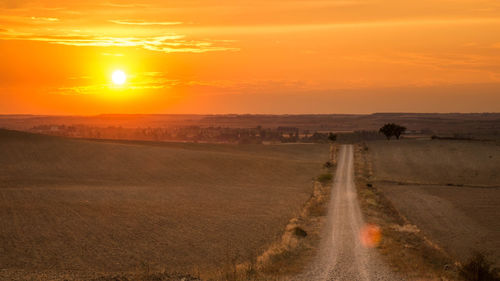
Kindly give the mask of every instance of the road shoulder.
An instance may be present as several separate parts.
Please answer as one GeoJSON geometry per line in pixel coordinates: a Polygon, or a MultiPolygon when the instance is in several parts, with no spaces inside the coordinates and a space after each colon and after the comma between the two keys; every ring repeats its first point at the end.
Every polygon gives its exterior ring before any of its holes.
{"type": "Polygon", "coordinates": [[[404,216],[400,214],[376,184],[372,182],[373,175],[367,147],[361,144],[355,146],[354,156],[355,170],[355,180],[358,197],[363,215],[367,223],[377,224],[381,229],[382,233],[382,239],[377,248],[378,251],[396,273],[397,271],[406,278],[417,280],[452,280],[457,278],[457,273],[451,257],[447,255],[444,251],[425,236],[421,232],[418,228],[410,223],[404,216]]]}

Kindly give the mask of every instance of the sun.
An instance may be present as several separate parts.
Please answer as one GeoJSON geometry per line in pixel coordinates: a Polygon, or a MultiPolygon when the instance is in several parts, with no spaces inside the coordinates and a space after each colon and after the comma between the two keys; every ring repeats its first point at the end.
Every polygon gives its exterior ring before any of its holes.
{"type": "Polygon", "coordinates": [[[112,74],[111,78],[114,84],[119,85],[123,85],[126,81],[127,77],[124,71],[120,70],[115,70],[112,74]]]}

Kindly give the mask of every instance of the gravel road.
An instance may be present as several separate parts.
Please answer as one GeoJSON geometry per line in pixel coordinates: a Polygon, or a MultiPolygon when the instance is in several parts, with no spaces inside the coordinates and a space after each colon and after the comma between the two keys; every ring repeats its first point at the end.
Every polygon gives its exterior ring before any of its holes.
{"type": "Polygon", "coordinates": [[[341,280],[358,281],[365,280],[369,281],[376,280],[403,280],[391,271],[382,261],[375,249],[365,247],[361,241],[360,234],[365,225],[357,199],[357,195],[354,182],[353,157],[353,145],[342,145],[338,157],[338,163],[329,206],[326,229],[320,247],[319,254],[315,262],[302,274],[292,280],[341,280]]]}

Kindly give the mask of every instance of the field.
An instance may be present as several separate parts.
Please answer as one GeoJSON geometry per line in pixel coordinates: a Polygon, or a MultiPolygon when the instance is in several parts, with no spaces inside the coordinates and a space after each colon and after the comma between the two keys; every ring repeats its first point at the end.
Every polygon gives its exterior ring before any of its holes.
{"type": "Polygon", "coordinates": [[[129,114],[86,116],[55,116],[33,115],[0,115],[0,127],[26,131],[33,130],[35,126],[46,125],[50,126],[59,125],[73,126],[78,125],[92,126],[105,128],[109,127],[132,128],[167,128],[190,127],[194,126],[203,128],[212,127],[235,128],[253,128],[260,126],[266,128],[289,127],[296,127],[301,130],[318,131],[348,132],[359,131],[377,131],[385,123],[393,122],[406,126],[411,133],[420,132],[427,136],[434,134],[441,136],[451,136],[458,135],[482,139],[500,139],[500,113],[474,113],[468,114],[452,113],[448,114],[426,113],[377,113],[367,115],[330,114],[290,115],[268,115],[250,114],[238,115],[234,114],[224,115],[183,115],[141,114],[137,115],[129,114]]]}
{"type": "Polygon", "coordinates": [[[322,163],[328,159],[328,146],[307,144],[279,145],[234,145],[128,142],[103,142],[67,139],[5,130],[0,130],[0,244],[0,278],[35,276],[32,280],[77,277],[140,270],[161,270],[195,272],[206,272],[233,262],[240,262],[257,256],[279,237],[289,219],[296,214],[311,195],[313,178],[320,172],[322,163]]]}
{"type": "Polygon", "coordinates": [[[457,261],[464,261],[475,250],[486,252],[497,267],[500,267],[500,222],[497,217],[500,206],[500,146],[486,142],[432,140],[434,141],[407,141],[379,141],[367,143],[369,156],[372,162],[373,182],[392,203],[401,214],[418,227],[422,234],[434,242],[457,261]]]}

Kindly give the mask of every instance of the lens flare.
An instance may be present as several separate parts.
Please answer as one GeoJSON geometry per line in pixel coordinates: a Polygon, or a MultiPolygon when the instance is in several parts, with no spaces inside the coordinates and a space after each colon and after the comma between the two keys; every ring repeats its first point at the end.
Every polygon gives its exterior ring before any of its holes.
{"type": "Polygon", "coordinates": [[[381,240],[381,232],[380,227],[374,224],[365,224],[360,231],[360,240],[363,246],[367,248],[373,248],[378,246],[381,240]]]}

